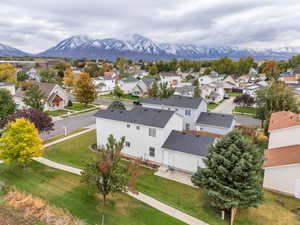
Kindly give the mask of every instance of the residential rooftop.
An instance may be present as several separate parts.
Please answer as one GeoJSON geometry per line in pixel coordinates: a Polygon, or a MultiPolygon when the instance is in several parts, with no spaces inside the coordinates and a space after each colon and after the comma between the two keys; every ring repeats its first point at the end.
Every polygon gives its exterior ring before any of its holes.
{"type": "Polygon", "coordinates": [[[162,147],[167,149],[186,153],[200,156],[204,157],[207,156],[208,150],[208,145],[213,144],[216,138],[211,136],[206,136],[202,135],[183,132],[173,130],[168,137],[164,143],[162,147]]]}
{"type": "Polygon", "coordinates": [[[136,107],[129,111],[127,110],[99,110],[95,115],[96,117],[118,121],[122,121],[124,122],[137,124],[154,127],[162,128],[166,127],[165,126],[173,115],[174,111],[165,110],[157,109],[142,107],[136,107]]]}
{"type": "Polygon", "coordinates": [[[299,126],[300,124],[300,114],[298,114],[288,111],[282,111],[280,112],[276,112],[271,114],[271,116],[269,126],[269,131],[286,128],[294,126],[299,126]]]}
{"type": "Polygon", "coordinates": [[[14,83],[4,82],[0,82],[0,86],[15,86],[15,84],[14,83]]]}
{"type": "Polygon", "coordinates": [[[210,112],[202,112],[199,116],[196,123],[199,124],[211,125],[212,126],[223,127],[230,128],[234,119],[235,119],[233,115],[229,114],[216,113],[210,112]]]}
{"type": "Polygon", "coordinates": [[[142,105],[143,103],[147,104],[158,105],[172,106],[184,108],[190,108],[194,109],[198,108],[202,101],[205,101],[201,98],[196,98],[183,96],[173,95],[168,98],[148,98],[141,101],[142,105]]]}

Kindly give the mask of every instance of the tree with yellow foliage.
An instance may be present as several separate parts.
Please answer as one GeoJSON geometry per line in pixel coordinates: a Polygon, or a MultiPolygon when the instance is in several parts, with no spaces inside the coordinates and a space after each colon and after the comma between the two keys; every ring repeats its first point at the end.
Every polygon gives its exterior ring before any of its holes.
{"type": "Polygon", "coordinates": [[[76,79],[74,91],[75,95],[77,101],[84,104],[86,107],[87,105],[87,104],[91,103],[95,100],[96,96],[96,88],[91,78],[88,73],[82,72],[77,80],[76,79]]]}
{"type": "Polygon", "coordinates": [[[24,165],[31,161],[32,158],[41,156],[43,152],[42,149],[42,139],[38,136],[38,131],[33,123],[28,120],[23,118],[18,118],[15,122],[11,122],[6,125],[4,129],[4,133],[0,139],[0,160],[2,160],[8,164],[12,163],[16,163],[20,165],[24,165]]]}
{"type": "Polygon", "coordinates": [[[67,68],[64,73],[64,85],[68,87],[73,87],[75,83],[75,76],[73,70],[71,68],[67,68]]]}
{"type": "Polygon", "coordinates": [[[14,66],[10,64],[1,64],[0,67],[0,82],[9,82],[16,83],[16,75],[17,71],[15,67],[16,66],[14,66]]]}

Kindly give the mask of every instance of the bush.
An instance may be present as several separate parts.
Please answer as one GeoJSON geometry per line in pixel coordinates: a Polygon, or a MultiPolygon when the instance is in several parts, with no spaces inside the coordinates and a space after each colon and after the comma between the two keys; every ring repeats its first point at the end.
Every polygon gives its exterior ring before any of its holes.
{"type": "Polygon", "coordinates": [[[72,101],[70,100],[69,100],[67,105],[68,107],[72,107],[73,105],[72,101]]]}

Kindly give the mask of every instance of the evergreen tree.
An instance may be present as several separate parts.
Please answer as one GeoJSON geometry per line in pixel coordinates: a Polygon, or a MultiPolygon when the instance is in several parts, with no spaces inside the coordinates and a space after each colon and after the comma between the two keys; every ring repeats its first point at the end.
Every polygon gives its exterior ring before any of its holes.
{"type": "Polygon", "coordinates": [[[126,110],[126,108],[124,104],[120,101],[113,101],[108,107],[107,109],[111,109],[122,110],[126,110]]]}
{"type": "Polygon", "coordinates": [[[23,101],[26,105],[36,109],[40,111],[43,111],[44,109],[44,104],[45,94],[40,90],[38,85],[32,84],[34,85],[30,85],[25,92],[23,99],[23,101]]]}
{"type": "Polygon", "coordinates": [[[0,89],[0,119],[4,118],[14,113],[16,108],[16,105],[13,98],[11,94],[8,90],[4,89],[0,89]]]}
{"type": "Polygon", "coordinates": [[[192,183],[200,188],[205,188],[213,206],[223,210],[228,210],[232,209],[256,207],[263,201],[262,179],[262,160],[263,152],[259,149],[254,147],[248,140],[244,139],[240,132],[235,130],[222,137],[216,144],[209,146],[208,154],[204,162],[207,168],[199,168],[197,172],[192,177],[192,183]]]}
{"type": "Polygon", "coordinates": [[[157,82],[154,82],[148,90],[147,93],[148,93],[148,97],[150,98],[154,98],[158,97],[159,92],[159,88],[158,87],[157,82]]]}
{"type": "Polygon", "coordinates": [[[20,72],[17,72],[17,81],[21,82],[26,80],[30,78],[29,77],[26,72],[22,71],[18,71],[20,72]]]}

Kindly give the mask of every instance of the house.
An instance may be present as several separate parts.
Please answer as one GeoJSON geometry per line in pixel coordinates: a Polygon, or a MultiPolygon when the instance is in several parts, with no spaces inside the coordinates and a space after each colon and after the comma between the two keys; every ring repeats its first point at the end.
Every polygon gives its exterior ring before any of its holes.
{"type": "Polygon", "coordinates": [[[37,69],[33,68],[31,68],[26,72],[30,79],[40,82],[40,77],[37,69]]]}
{"type": "Polygon", "coordinates": [[[171,87],[177,87],[181,85],[181,81],[182,81],[181,75],[178,74],[174,72],[163,72],[159,73],[159,75],[161,79],[160,83],[166,83],[171,87]]]}
{"type": "Polygon", "coordinates": [[[235,126],[236,122],[236,121],[235,117],[231,114],[216,113],[208,112],[202,112],[199,116],[196,122],[196,130],[202,132],[214,134],[224,135],[233,130],[235,126]]]}
{"type": "Polygon", "coordinates": [[[194,94],[195,86],[189,85],[184,85],[186,86],[176,87],[174,94],[175,95],[183,96],[188,97],[194,97],[194,94]]]}
{"type": "Polygon", "coordinates": [[[200,90],[201,88],[201,97],[205,99],[208,103],[218,103],[224,99],[225,91],[223,86],[223,82],[217,81],[215,81],[211,83],[206,85],[201,85],[200,90]]]}
{"type": "Polygon", "coordinates": [[[228,76],[222,81],[223,83],[223,85],[225,92],[232,92],[237,89],[238,89],[239,85],[232,76],[228,76]]]}
{"type": "Polygon", "coordinates": [[[12,96],[14,96],[16,93],[15,88],[15,84],[13,83],[4,82],[0,82],[0,89],[5,89],[9,91],[12,96]]]}
{"type": "Polygon", "coordinates": [[[130,77],[126,77],[120,80],[119,80],[118,84],[122,91],[126,94],[131,94],[133,89],[137,84],[139,80],[133,77],[129,76],[130,77]]]}
{"type": "Polygon", "coordinates": [[[131,94],[135,96],[142,97],[146,95],[148,90],[153,84],[154,83],[156,82],[156,79],[152,78],[145,78],[143,79],[138,81],[135,87],[131,90],[131,94]]]}
{"type": "Polygon", "coordinates": [[[195,123],[196,125],[196,121],[199,116],[201,112],[206,112],[207,110],[207,104],[205,100],[201,98],[195,98],[183,96],[173,95],[168,98],[152,98],[144,99],[140,102],[144,107],[160,109],[165,110],[174,111],[178,114],[183,117],[183,121],[182,127],[186,130],[195,130],[196,128],[195,123]]]}
{"type": "Polygon", "coordinates": [[[296,69],[291,69],[286,72],[281,73],[280,76],[279,80],[284,81],[286,83],[297,83],[299,78],[300,78],[300,70],[296,69]]]}
{"type": "Polygon", "coordinates": [[[206,85],[211,83],[217,81],[217,77],[209,76],[210,75],[206,75],[204,76],[200,76],[199,79],[199,85],[206,85]]]}
{"type": "Polygon", "coordinates": [[[255,98],[256,96],[256,92],[259,90],[264,88],[268,85],[267,82],[263,81],[260,81],[260,82],[253,84],[246,85],[243,89],[243,93],[246,94],[247,94],[255,98]]]}
{"type": "Polygon", "coordinates": [[[138,70],[134,72],[132,76],[135,78],[140,79],[141,79],[148,75],[149,73],[147,71],[143,70],[138,70]]]}
{"type": "MultiPolygon", "coordinates": [[[[65,90],[60,86],[58,84],[50,83],[36,83],[41,91],[42,92],[44,93],[45,97],[45,104],[44,109],[47,110],[55,110],[62,109],[66,106],[67,106],[69,100],[69,96],[65,90]]],[[[23,102],[22,101],[24,94],[24,92],[20,91],[18,92],[17,92],[15,97],[16,99],[17,104],[21,106],[25,106],[23,102]]]]}
{"type": "Polygon", "coordinates": [[[96,118],[97,144],[98,148],[102,148],[106,145],[108,136],[112,134],[117,139],[125,137],[125,144],[122,153],[127,156],[137,158],[141,158],[187,172],[191,173],[196,172],[197,168],[205,166],[202,160],[207,154],[209,145],[214,143],[216,139],[215,137],[194,134],[182,132],[183,118],[175,111],[141,107],[136,107],[129,111],[123,110],[100,110],[95,114],[96,118]]]}
{"type": "Polygon", "coordinates": [[[244,86],[251,81],[251,76],[246,74],[247,75],[243,75],[237,78],[237,80],[239,84],[240,87],[243,87],[244,86]]]}
{"type": "Polygon", "coordinates": [[[96,85],[96,90],[101,93],[109,93],[113,91],[116,85],[117,80],[117,76],[116,75],[112,73],[113,74],[107,74],[101,77],[94,78],[93,80],[95,85],[96,85]]]}
{"type": "Polygon", "coordinates": [[[271,115],[268,131],[269,131],[269,141],[268,148],[265,152],[264,171],[264,180],[263,184],[264,188],[280,192],[300,198],[300,140],[299,136],[300,132],[300,114],[296,114],[288,111],[283,111],[279,112],[276,112],[271,115]]]}

